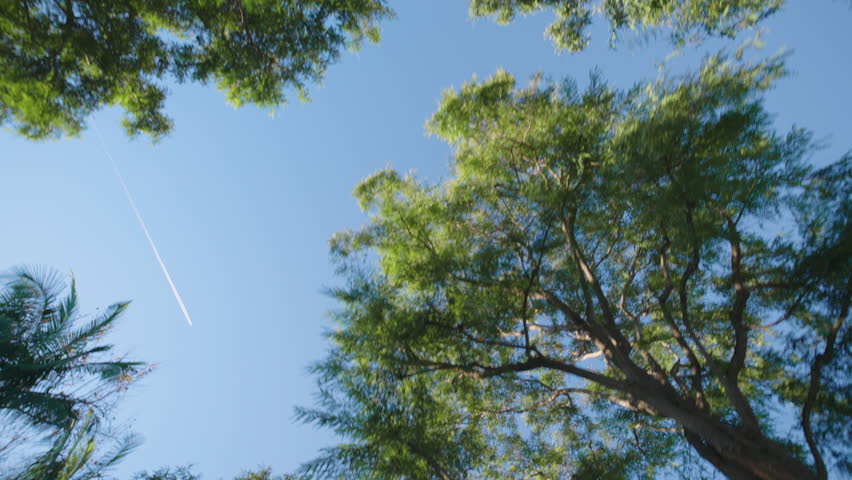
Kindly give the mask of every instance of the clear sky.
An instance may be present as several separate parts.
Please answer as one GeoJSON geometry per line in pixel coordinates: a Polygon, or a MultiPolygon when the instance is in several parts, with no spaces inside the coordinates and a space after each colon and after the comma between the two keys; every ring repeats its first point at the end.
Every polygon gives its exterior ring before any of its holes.
{"type": "MultiPolygon", "coordinates": [[[[326,313],[335,305],[321,292],[336,283],[326,244],[333,232],[365,222],[350,194],[357,181],[387,165],[436,181],[448,174],[450,148],[425,134],[423,124],[436,107],[442,90],[469,80],[474,73],[483,79],[501,67],[517,75],[521,84],[538,71],[554,78],[573,76],[583,85],[591,69],[596,68],[619,88],[656,75],[655,63],[670,50],[666,42],[624,43],[611,52],[604,24],[596,24],[590,49],[581,55],[557,55],[542,33],[550,15],[528,17],[506,28],[487,20],[471,21],[464,0],[390,1],[398,17],[383,24],[383,42],[343,56],[328,72],[324,85],[311,88],[313,102],[288,104],[274,114],[252,107],[233,110],[213,86],[173,84],[167,106],[176,126],[173,134],[155,146],[146,139],[127,140],[118,124],[119,111],[104,111],[94,117],[130,188],[196,325],[188,328],[92,129],[79,138],[33,143],[0,130],[0,214],[5,232],[0,239],[0,269],[22,264],[44,264],[76,275],[84,313],[123,299],[134,302],[110,338],[118,352],[158,364],[153,374],[131,388],[115,415],[147,439],[116,471],[124,478],[143,468],[194,463],[206,479],[229,479],[243,469],[266,463],[280,473],[292,470],[335,440],[329,433],[292,422],[294,405],[310,405],[315,384],[305,369],[325,353],[322,331],[331,326],[326,313]]],[[[786,8],[765,25],[766,56],[785,46],[794,51],[788,65],[796,72],[769,94],[767,104],[781,129],[795,124],[809,128],[830,145],[813,158],[817,164],[835,160],[852,145],[852,11],[847,0],[790,0],[786,8]]],[[[700,56],[692,52],[672,63],[679,70],[696,65],[700,56]]]]}

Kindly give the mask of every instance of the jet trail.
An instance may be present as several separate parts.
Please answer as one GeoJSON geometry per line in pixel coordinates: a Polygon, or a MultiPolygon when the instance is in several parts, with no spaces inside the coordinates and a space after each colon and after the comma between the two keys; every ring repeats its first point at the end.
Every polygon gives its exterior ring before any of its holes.
{"type": "Polygon", "coordinates": [[[152,237],[143,219],[127,186],[115,160],[109,151],[99,129],[93,118],[92,122],[94,129],[100,141],[103,151],[110,161],[116,176],[135,215],[162,270],[171,289],[174,296],[178,303],[189,326],[193,326],[190,316],[178,291],[160,255],[152,237]]]}

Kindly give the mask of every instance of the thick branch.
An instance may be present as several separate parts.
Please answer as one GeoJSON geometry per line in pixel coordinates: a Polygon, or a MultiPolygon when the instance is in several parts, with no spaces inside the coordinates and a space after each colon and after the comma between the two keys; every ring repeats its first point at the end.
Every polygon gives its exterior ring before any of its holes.
{"type": "Polygon", "coordinates": [[[751,480],[757,478],[749,472],[738,467],[725,460],[721,455],[708,445],[697,435],[688,431],[684,431],[684,436],[688,442],[701,456],[715,467],[721,472],[728,477],[735,480],[743,479],[744,480],[751,480]]]}

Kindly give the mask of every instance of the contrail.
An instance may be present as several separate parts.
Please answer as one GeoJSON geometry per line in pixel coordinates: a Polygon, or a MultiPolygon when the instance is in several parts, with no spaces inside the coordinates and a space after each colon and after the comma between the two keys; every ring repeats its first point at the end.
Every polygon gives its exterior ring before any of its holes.
{"type": "Polygon", "coordinates": [[[93,118],[92,123],[95,131],[100,141],[103,151],[110,161],[116,176],[135,215],[162,270],[171,289],[174,296],[178,303],[189,326],[193,326],[190,316],[174,283],[163,261],[143,219],[130,192],[119,169],[117,164],[107,147],[103,137],[93,118]]]}

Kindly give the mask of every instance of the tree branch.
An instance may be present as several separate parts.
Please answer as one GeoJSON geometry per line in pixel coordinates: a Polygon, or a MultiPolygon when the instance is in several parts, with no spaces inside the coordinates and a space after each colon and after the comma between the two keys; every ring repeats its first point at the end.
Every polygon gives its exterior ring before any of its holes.
{"type": "Polygon", "coordinates": [[[812,430],[811,417],[821,385],[821,371],[832,359],[838,333],[847,317],[851,298],[847,295],[838,318],[832,326],[826,339],[826,344],[822,353],[817,355],[811,367],[810,377],[810,383],[805,403],[802,408],[801,423],[805,438],[816,465],[818,480],[826,480],[828,475],[825,463],[819,451],[817,443],[812,430]]]}
{"type": "Polygon", "coordinates": [[[742,393],[738,385],[738,376],[744,366],[748,345],[748,328],[744,325],[743,316],[750,294],[744,283],[742,269],[742,254],[740,240],[740,235],[733,220],[727,217],[727,223],[729,230],[729,241],[731,248],[731,270],[732,280],[735,292],[735,300],[730,312],[730,323],[734,329],[735,341],[734,348],[725,375],[727,380],[725,386],[726,391],[745,426],[754,431],[759,431],[759,424],[756,416],[748,401],[742,393]]]}

